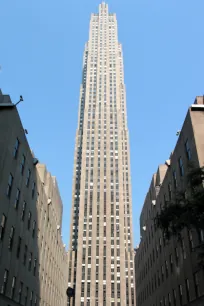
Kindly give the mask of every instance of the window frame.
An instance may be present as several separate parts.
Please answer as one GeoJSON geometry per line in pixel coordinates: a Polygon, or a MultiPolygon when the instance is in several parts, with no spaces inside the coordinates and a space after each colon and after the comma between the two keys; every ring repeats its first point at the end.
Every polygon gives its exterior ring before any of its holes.
{"type": "Polygon", "coordinates": [[[16,138],[16,140],[13,152],[13,156],[16,160],[17,159],[19,150],[20,142],[18,138],[16,138]]]}
{"type": "Polygon", "coordinates": [[[6,194],[8,198],[10,198],[13,184],[14,178],[12,174],[10,172],[9,176],[8,181],[6,194]]]}
{"type": "Polygon", "coordinates": [[[11,226],[9,237],[9,241],[8,248],[11,252],[13,247],[13,242],[15,233],[15,229],[14,226],[11,226]]]}
{"type": "Polygon", "coordinates": [[[192,157],[191,149],[189,144],[189,140],[187,139],[185,143],[185,148],[187,159],[190,161],[192,157]]]}
{"type": "Polygon", "coordinates": [[[6,215],[3,213],[2,215],[0,229],[0,239],[2,242],[5,234],[5,231],[7,219],[6,215]]]}
{"type": "Polygon", "coordinates": [[[184,166],[182,157],[180,156],[178,160],[179,168],[179,172],[181,177],[183,177],[185,172],[184,171],[184,166]]]}
{"type": "Polygon", "coordinates": [[[22,154],[22,156],[20,164],[20,171],[23,176],[24,173],[25,166],[26,160],[26,158],[24,154],[22,154]]]}
{"type": "Polygon", "coordinates": [[[21,192],[19,188],[17,188],[16,193],[14,204],[14,207],[17,211],[19,204],[20,198],[20,194],[21,192]]]}
{"type": "Polygon", "coordinates": [[[30,180],[31,174],[31,170],[29,169],[27,169],[26,183],[26,186],[29,187],[30,180]]]}

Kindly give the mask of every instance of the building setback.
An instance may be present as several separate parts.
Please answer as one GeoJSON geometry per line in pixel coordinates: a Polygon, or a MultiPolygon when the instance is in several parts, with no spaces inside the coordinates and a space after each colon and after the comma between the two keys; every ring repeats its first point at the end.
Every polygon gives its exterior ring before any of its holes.
{"type": "Polygon", "coordinates": [[[78,124],[76,135],[73,184],[72,211],[70,234],[69,270],[68,285],[75,289],[75,296],[70,303],[77,306],[96,305],[134,305],[134,270],[133,263],[134,251],[132,245],[132,207],[129,150],[129,141],[126,110],[126,99],[124,79],[122,47],[118,40],[116,15],[108,13],[108,4],[102,3],[99,7],[99,13],[91,15],[89,39],[85,47],[83,65],[83,75],[80,93],[80,100],[78,124]]]}
{"type": "Polygon", "coordinates": [[[67,304],[66,294],[67,284],[67,254],[61,238],[62,204],[56,180],[46,169],[45,165],[39,164],[33,156],[26,138],[25,131],[23,127],[16,107],[11,101],[9,96],[4,95],[0,92],[0,203],[0,306],[7,306],[26,305],[39,306],[62,306],[67,304]]]}
{"type": "Polygon", "coordinates": [[[163,238],[161,231],[156,229],[154,225],[154,217],[160,212],[166,201],[170,201],[179,190],[185,190],[188,165],[193,162],[195,167],[204,167],[204,97],[197,97],[193,105],[189,109],[177,142],[174,151],[164,165],[160,165],[157,171],[153,176],[143,207],[140,218],[140,225],[141,239],[140,244],[136,251],[135,259],[136,279],[136,286],[137,306],[180,306],[184,305],[193,306],[204,306],[204,270],[198,267],[196,258],[195,247],[204,242],[204,233],[202,230],[198,233],[192,230],[187,232],[186,228],[182,233],[182,240],[172,239],[167,243],[163,238]]]}

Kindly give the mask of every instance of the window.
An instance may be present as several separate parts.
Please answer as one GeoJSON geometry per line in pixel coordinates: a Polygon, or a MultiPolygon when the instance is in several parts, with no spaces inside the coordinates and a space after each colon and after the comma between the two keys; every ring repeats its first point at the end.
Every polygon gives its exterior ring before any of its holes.
{"type": "Polygon", "coordinates": [[[182,176],[184,176],[184,169],[182,157],[180,157],[178,161],[179,163],[179,167],[181,177],[182,176]]]}
{"type": "Polygon", "coordinates": [[[6,222],[7,219],[5,215],[3,213],[2,215],[1,221],[0,232],[0,240],[3,240],[5,232],[6,222]]]}
{"type": "Polygon", "coordinates": [[[24,252],[23,260],[23,264],[26,265],[27,255],[27,245],[25,245],[24,252]]]}
{"type": "Polygon", "coordinates": [[[164,281],[164,266],[162,265],[161,269],[162,281],[164,281]]]}
{"type": "Polygon", "coordinates": [[[193,235],[192,230],[190,230],[188,232],[189,236],[189,240],[190,248],[192,251],[194,247],[193,239],[193,235]]]}
{"type": "Polygon", "coordinates": [[[160,236],[159,241],[159,249],[161,253],[162,250],[162,240],[160,236]]]}
{"type": "Polygon", "coordinates": [[[29,168],[27,171],[26,184],[27,188],[29,185],[31,173],[31,171],[29,168]]]}
{"type": "Polygon", "coordinates": [[[175,251],[176,264],[178,265],[179,257],[178,248],[176,246],[175,251]]]}
{"type": "Polygon", "coordinates": [[[164,306],[167,306],[167,300],[165,296],[163,300],[164,300],[164,306]]]}
{"type": "Polygon", "coordinates": [[[36,221],[33,221],[32,232],[32,236],[34,239],[36,227],[36,221]]]}
{"type": "Polygon", "coordinates": [[[1,293],[4,294],[6,293],[7,284],[8,280],[8,272],[9,274],[8,270],[5,270],[4,272],[3,283],[1,289],[1,293]]]}
{"type": "Polygon", "coordinates": [[[176,172],[174,169],[173,173],[173,177],[174,187],[176,189],[178,185],[177,183],[177,179],[176,172]]]}
{"type": "Polygon", "coordinates": [[[182,239],[181,244],[182,251],[183,259],[186,259],[186,253],[185,246],[184,239],[182,239]]]}
{"type": "Polygon", "coordinates": [[[170,270],[172,274],[173,271],[173,257],[171,253],[169,258],[170,264],[170,270]]]}
{"type": "Polygon", "coordinates": [[[87,279],[90,280],[91,278],[91,268],[88,268],[87,275],[87,279]]]}
{"type": "Polygon", "coordinates": [[[12,280],[11,290],[11,294],[10,295],[11,299],[13,299],[15,291],[16,277],[13,277],[12,280]]]}
{"type": "Polygon", "coordinates": [[[87,297],[90,297],[90,282],[88,282],[87,285],[87,297]]]}
{"type": "Polygon", "coordinates": [[[120,283],[117,283],[117,298],[120,298],[120,283]]]}
{"type": "Polygon", "coordinates": [[[33,291],[31,291],[30,294],[30,305],[32,305],[33,299],[33,291]]]}
{"type": "Polygon", "coordinates": [[[179,285],[179,295],[180,305],[182,305],[183,292],[182,285],[179,285]]]}
{"type": "Polygon", "coordinates": [[[160,300],[160,306],[164,305],[163,304],[162,300],[160,300]]]}
{"type": "Polygon", "coordinates": [[[187,299],[188,303],[190,299],[189,293],[190,289],[189,291],[189,281],[187,278],[185,281],[186,289],[187,299]]]}
{"type": "Polygon", "coordinates": [[[28,221],[27,225],[28,231],[30,229],[31,219],[31,212],[29,210],[28,217],[28,221]]]}
{"type": "Polygon", "coordinates": [[[168,273],[169,275],[168,270],[168,263],[169,262],[165,261],[165,266],[166,276],[168,279],[168,273]]]}
{"type": "Polygon", "coordinates": [[[20,196],[20,190],[17,188],[15,200],[14,204],[14,208],[18,209],[18,207],[20,196]]]}
{"type": "Polygon", "coordinates": [[[35,182],[33,182],[32,185],[32,199],[34,197],[35,191],[35,182]]]}
{"type": "Polygon", "coordinates": [[[22,294],[23,288],[23,282],[20,282],[19,286],[18,297],[18,301],[21,305],[22,294]]]}
{"type": "Polygon", "coordinates": [[[199,233],[199,241],[200,243],[204,242],[204,231],[202,228],[199,233]]]}
{"type": "Polygon", "coordinates": [[[199,277],[198,272],[194,274],[194,283],[196,296],[197,297],[201,296],[200,295],[199,281],[199,277]]]}
{"type": "Polygon", "coordinates": [[[169,292],[168,296],[168,300],[169,306],[171,306],[171,294],[169,292]]]}
{"type": "Polygon", "coordinates": [[[158,269],[158,286],[160,286],[160,273],[158,269]]]}
{"type": "Polygon", "coordinates": [[[191,152],[189,143],[188,138],[185,143],[185,147],[186,153],[188,160],[191,160],[191,152]]]}
{"type": "Polygon", "coordinates": [[[15,230],[14,227],[11,227],[9,238],[9,242],[8,246],[9,250],[12,250],[13,243],[14,233],[15,230]]]}
{"type": "Polygon", "coordinates": [[[23,176],[25,165],[25,155],[22,155],[22,157],[20,165],[20,171],[23,176]]]}
{"type": "Polygon", "coordinates": [[[17,256],[16,254],[17,258],[19,258],[20,254],[21,244],[22,240],[20,236],[18,240],[17,251],[17,256]]]}
{"type": "Polygon", "coordinates": [[[81,297],[84,297],[84,287],[85,283],[83,282],[82,281],[81,288],[81,297]]]}
{"type": "Polygon", "coordinates": [[[30,251],[29,259],[28,270],[31,271],[32,261],[32,253],[30,251]]]}
{"type": "Polygon", "coordinates": [[[24,222],[26,208],[26,203],[24,200],[22,208],[21,218],[24,222]]]}
{"type": "Polygon", "coordinates": [[[24,301],[24,305],[27,305],[28,293],[28,289],[29,291],[28,287],[26,287],[24,301]]]}
{"type": "Polygon", "coordinates": [[[15,144],[14,150],[13,153],[13,157],[16,158],[17,158],[19,147],[20,143],[17,137],[15,144]]]}
{"type": "Polygon", "coordinates": [[[12,174],[10,172],[8,182],[7,189],[6,193],[8,197],[10,197],[11,191],[12,190],[13,178],[12,174]]]}
{"type": "Polygon", "coordinates": [[[176,306],[176,291],[177,290],[173,289],[173,305],[176,306]]]}
{"type": "Polygon", "coordinates": [[[33,273],[34,277],[36,274],[37,260],[36,258],[35,258],[34,260],[33,273]]]}
{"type": "Polygon", "coordinates": [[[172,198],[172,192],[171,183],[169,183],[168,186],[168,190],[169,200],[173,199],[172,198]]]}

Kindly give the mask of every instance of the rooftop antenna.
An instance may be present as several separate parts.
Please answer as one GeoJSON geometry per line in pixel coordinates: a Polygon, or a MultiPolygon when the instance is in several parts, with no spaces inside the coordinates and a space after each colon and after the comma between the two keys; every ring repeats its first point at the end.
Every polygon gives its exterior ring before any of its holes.
{"type": "Polygon", "coordinates": [[[21,102],[25,101],[23,100],[23,96],[21,95],[20,94],[20,98],[19,101],[14,105],[16,106],[21,102]]]}

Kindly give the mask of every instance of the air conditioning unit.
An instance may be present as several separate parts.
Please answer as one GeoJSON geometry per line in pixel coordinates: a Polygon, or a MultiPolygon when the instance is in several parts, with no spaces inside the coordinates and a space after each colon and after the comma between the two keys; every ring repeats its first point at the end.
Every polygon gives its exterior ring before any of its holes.
{"type": "Polygon", "coordinates": [[[50,205],[52,201],[51,200],[49,197],[48,202],[47,204],[50,205]]]}
{"type": "Polygon", "coordinates": [[[170,167],[171,161],[172,160],[166,160],[165,163],[168,167],[170,167]]]}
{"type": "Polygon", "coordinates": [[[57,230],[60,230],[60,225],[57,225],[57,230]]]}
{"type": "Polygon", "coordinates": [[[36,158],[34,158],[33,160],[33,164],[35,167],[38,163],[40,161],[36,158]]]}
{"type": "Polygon", "coordinates": [[[154,206],[156,205],[156,200],[152,200],[153,207],[154,206]]]}

